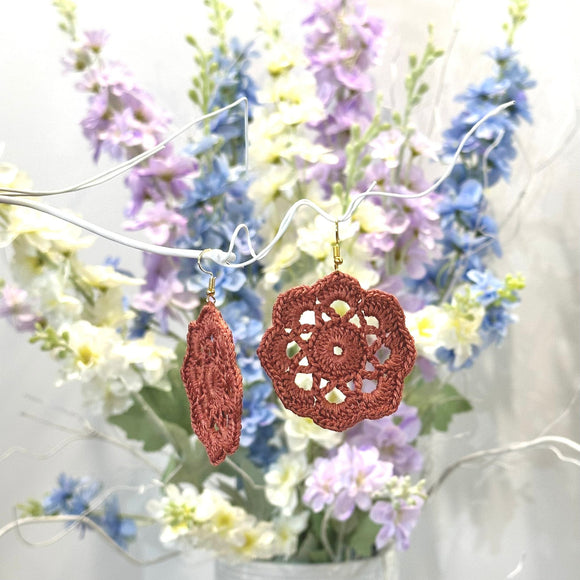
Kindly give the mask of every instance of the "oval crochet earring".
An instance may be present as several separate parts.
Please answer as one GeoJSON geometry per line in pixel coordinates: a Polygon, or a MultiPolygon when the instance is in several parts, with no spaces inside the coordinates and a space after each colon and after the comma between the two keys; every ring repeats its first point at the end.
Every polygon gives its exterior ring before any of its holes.
{"type": "Polygon", "coordinates": [[[198,265],[201,271],[210,275],[206,301],[196,321],[189,322],[186,352],[181,370],[181,375],[190,404],[192,429],[205,447],[210,461],[214,465],[218,465],[230,454],[234,453],[239,447],[241,428],[243,385],[243,379],[237,363],[233,335],[215,304],[215,275],[202,267],[201,260],[205,250],[198,257],[198,265]]]}
{"type": "Polygon", "coordinates": [[[272,380],[274,388],[284,406],[300,416],[309,417],[319,426],[336,431],[342,431],[365,419],[376,419],[396,412],[401,400],[404,380],[413,368],[416,356],[414,341],[405,324],[405,315],[395,296],[379,290],[365,291],[354,277],[339,271],[341,262],[338,226],[336,221],[336,241],[333,245],[335,271],[310,286],[299,286],[279,295],[273,307],[272,325],[264,334],[257,353],[263,367],[272,380]]]}

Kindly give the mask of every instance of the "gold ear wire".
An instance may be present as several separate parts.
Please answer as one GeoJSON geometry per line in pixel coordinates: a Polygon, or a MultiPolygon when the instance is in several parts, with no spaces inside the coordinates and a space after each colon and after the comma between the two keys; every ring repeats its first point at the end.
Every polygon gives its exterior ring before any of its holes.
{"type": "Polygon", "coordinates": [[[208,283],[207,296],[207,301],[215,301],[215,285],[216,279],[214,274],[210,271],[204,268],[201,262],[203,255],[207,252],[211,250],[209,248],[201,251],[198,257],[198,266],[201,271],[206,274],[211,275],[208,283]]]}
{"type": "Polygon", "coordinates": [[[336,228],[335,231],[335,242],[332,244],[333,250],[334,267],[335,271],[339,269],[339,267],[343,262],[343,258],[341,257],[340,248],[339,227],[339,223],[337,220],[335,223],[336,228]]]}

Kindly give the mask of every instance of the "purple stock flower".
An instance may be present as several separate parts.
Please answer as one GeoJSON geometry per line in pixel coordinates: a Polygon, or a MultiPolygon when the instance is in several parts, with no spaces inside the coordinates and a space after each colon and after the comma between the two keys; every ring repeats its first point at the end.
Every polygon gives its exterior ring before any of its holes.
{"type": "MultiPolygon", "coordinates": [[[[374,85],[368,69],[378,60],[382,47],[383,22],[368,14],[365,3],[358,0],[345,2],[333,0],[317,0],[314,4],[313,12],[302,22],[306,30],[304,51],[317,83],[317,94],[325,108],[326,118],[311,124],[317,133],[317,142],[334,149],[336,153],[343,151],[353,126],[366,127],[374,115],[374,105],[367,95],[374,85]]],[[[346,162],[343,154],[336,165],[325,168],[326,177],[323,181],[327,195],[331,192],[332,182],[343,182],[342,170],[346,162]]],[[[308,177],[315,178],[315,171],[308,177]]]]}
{"type": "MultiPolygon", "coordinates": [[[[117,159],[130,158],[152,148],[162,141],[169,129],[170,117],[136,81],[133,75],[124,65],[102,59],[100,54],[106,39],[106,33],[97,31],[86,33],[78,51],[88,57],[87,66],[69,66],[71,70],[82,71],[82,79],[76,87],[89,94],[89,110],[81,123],[84,134],[93,147],[95,161],[105,151],[117,159]]],[[[154,243],[171,245],[186,233],[186,220],[175,212],[176,201],[184,198],[198,170],[198,164],[190,155],[178,156],[169,146],[131,171],[126,181],[132,192],[132,199],[127,210],[129,220],[126,225],[131,230],[145,230],[154,243]]],[[[134,302],[135,306],[156,317],[163,329],[167,330],[168,317],[177,317],[179,309],[188,308],[197,303],[177,279],[179,261],[166,257],[145,255],[146,285],[134,302]]]]}
{"type": "Polygon", "coordinates": [[[360,448],[370,447],[377,450],[380,460],[392,463],[394,475],[402,475],[417,472],[422,468],[422,457],[418,450],[411,444],[418,436],[421,429],[421,422],[416,408],[402,403],[395,414],[376,420],[365,420],[347,433],[348,442],[360,448]]]}
{"type": "Polygon", "coordinates": [[[393,474],[393,467],[391,463],[380,460],[378,449],[371,447],[361,448],[345,443],[338,448],[334,456],[327,458],[319,458],[315,461],[313,471],[305,482],[306,488],[303,498],[304,502],[311,507],[314,512],[319,512],[327,506],[332,506],[332,513],[335,518],[341,521],[347,520],[352,514],[356,507],[364,511],[368,511],[372,503],[372,495],[383,488],[393,474]]]}
{"type": "Polygon", "coordinates": [[[379,550],[386,546],[390,541],[394,539],[396,545],[399,550],[405,550],[409,548],[410,535],[418,520],[420,514],[423,501],[420,497],[414,497],[412,503],[408,503],[403,500],[399,501],[397,507],[390,503],[383,501],[379,501],[370,509],[370,519],[376,523],[382,525],[375,539],[375,546],[379,550]]]}
{"type": "Polygon", "coordinates": [[[13,285],[7,284],[0,290],[0,318],[5,317],[13,324],[17,331],[33,331],[39,318],[32,310],[30,304],[27,303],[28,293],[24,290],[13,285]]]}
{"type": "Polygon", "coordinates": [[[77,85],[79,89],[91,93],[88,113],[81,123],[85,137],[90,141],[94,149],[94,157],[96,161],[104,149],[115,158],[122,158],[125,153],[130,158],[135,152],[134,148],[144,150],[152,148],[162,139],[169,126],[169,116],[155,104],[151,96],[138,86],[129,70],[121,64],[107,62],[98,68],[92,67],[85,72],[82,82],[77,85]]]}
{"type": "Polygon", "coordinates": [[[180,236],[186,235],[187,231],[187,220],[184,216],[169,208],[162,201],[158,201],[155,205],[149,205],[142,210],[137,218],[124,222],[124,229],[131,231],[137,231],[146,229],[152,242],[159,245],[164,245],[180,236]]]}
{"type": "Polygon", "coordinates": [[[330,458],[316,458],[312,474],[305,481],[306,489],[302,500],[316,513],[322,511],[325,506],[332,504],[335,498],[335,489],[337,486],[337,476],[335,467],[330,458]]]}
{"type": "Polygon", "coordinates": [[[158,319],[162,332],[168,331],[168,323],[170,318],[177,318],[177,311],[191,311],[199,302],[197,296],[186,290],[183,284],[177,279],[178,269],[174,259],[154,254],[145,254],[144,261],[147,271],[146,284],[140,294],[133,299],[133,306],[139,310],[152,314],[158,319]]]}
{"type": "Polygon", "coordinates": [[[372,494],[384,487],[393,474],[393,467],[391,463],[379,460],[379,450],[373,447],[367,448],[360,448],[346,444],[340,447],[334,460],[338,471],[341,475],[340,480],[341,484],[336,497],[333,514],[336,519],[343,521],[349,518],[357,507],[364,511],[368,511],[372,504],[372,494]]]}
{"type": "Polygon", "coordinates": [[[182,199],[191,187],[191,181],[197,175],[198,165],[196,159],[174,156],[169,148],[169,153],[164,157],[153,157],[145,167],[140,167],[132,171],[126,180],[132,192],[132,200],[127,212],[127,216],[134,217],[141,209],[145,201],[150,200],[157,202],[167,200],[171,198],[182,199]]]}

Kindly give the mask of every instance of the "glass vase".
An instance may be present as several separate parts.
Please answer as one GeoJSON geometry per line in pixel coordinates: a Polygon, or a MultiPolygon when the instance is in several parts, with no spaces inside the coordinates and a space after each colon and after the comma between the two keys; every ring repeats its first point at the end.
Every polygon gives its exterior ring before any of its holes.
{"type": "Polygon", "coordinates": [[[215,573],[215,580],[398,580],[398,572],[394,552],[366,559],[336,563],[315,564],[260,561],[230,561],[222,559],[216,560],[215,573]]]}

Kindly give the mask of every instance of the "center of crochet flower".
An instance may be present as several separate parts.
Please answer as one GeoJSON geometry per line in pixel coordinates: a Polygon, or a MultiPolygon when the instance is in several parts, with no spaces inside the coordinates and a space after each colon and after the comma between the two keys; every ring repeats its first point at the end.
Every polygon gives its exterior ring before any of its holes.
{"type": "Polygon", "coordinates": [[[340,380],[346,382],[352,380],[359,369],[364,368],[363,359],[365,355],[366,345],[363,341],[358,328],[351,324],[346,324],[340,321],[326,322],[311,340],[312,344],[310,354],[315,364],[322,372],[323,378],[330,380],[340,380]]]}

